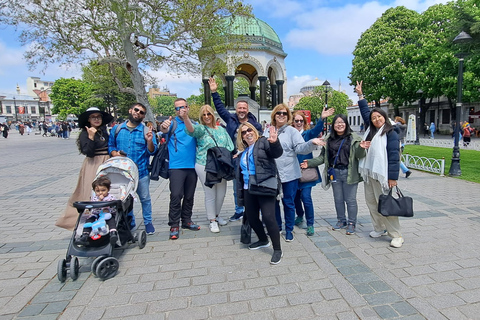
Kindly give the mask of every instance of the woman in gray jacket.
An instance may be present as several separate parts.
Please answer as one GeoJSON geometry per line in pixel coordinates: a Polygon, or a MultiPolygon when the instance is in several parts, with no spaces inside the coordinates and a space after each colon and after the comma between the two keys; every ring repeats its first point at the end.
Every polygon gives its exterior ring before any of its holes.
{"type": "MultiPolygon", "coordinates": [[[[298,189],[298,180],[301,176],[300,165],[297,158],[297,154],[308,154],[323,142],[317,138],[305,141],[298,130],[294,128],[290,125],[292,120],[292,112],[283,104],[279,104],[273,110],[271,116],[271,125],[275,127],[278,137],[283,149],[283,155],[275,160],[282,185],[283,196],[282,201],[284,209],[285,229],[285,241],[289,242],[293,240],[293,230],[295,219],[295,196],[298,189]]],[[[279,203],[277,200],[276,207],[276,218],[280,231],[282,228],[282,221],[279,203]]],[[[263,135],[268,137],[269,131],[265,130],[263,135]]]]}

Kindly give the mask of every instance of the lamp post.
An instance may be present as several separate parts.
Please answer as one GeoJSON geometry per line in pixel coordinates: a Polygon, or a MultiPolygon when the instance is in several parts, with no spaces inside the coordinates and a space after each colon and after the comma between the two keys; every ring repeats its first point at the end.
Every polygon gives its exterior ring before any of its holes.
{"type": "MultiPolygon", "coordinates": [[[[459,64],[457,86],[457,95],[455,123],[454,138],[454,144],[453,151],[452,160],[449,172],[450,176],[461,176],[460,159],[459,137],[460,129],[460,119],[462,108],[462,96],[463,74],[463,69],[464,59],[467,54],[461,53],[456,55],[459,59],[459,64]]],[[[453,41],[454,44],[466,43],[472,40],[471,36],[463,31],[458,34],[453,41]]]]}
{"type": "MultiPolygon", "coordinates": [[[[330,82],[329,84],[328,80],[324,80],[326,81],[322,84],[324,86],[325,90],[325,109],[328,109],[328,87],[330,86],[330,82]]],[[[324,125],[324,132],[326,127],[327,130],[328,129],[328,125],[327,120],[325,120],[324,125]]]]}
{"type": "Polygon", "coordinates": [[[15,121],[18,122],[17,108],[16,103],[16,99],[17,98],[13,97],[14,105],[15,117],[15,121]]]}
{"type": "Polygon", "coordinates": [[[419,98],[418,107],[418,111],[415,113],[417,114],[416,119],[416,136],[415,145],[420,145],[419,140],[421,121],[420,121],[422,110],[423,94],[423,90],[419,89],[416,93],[419,98]]]}

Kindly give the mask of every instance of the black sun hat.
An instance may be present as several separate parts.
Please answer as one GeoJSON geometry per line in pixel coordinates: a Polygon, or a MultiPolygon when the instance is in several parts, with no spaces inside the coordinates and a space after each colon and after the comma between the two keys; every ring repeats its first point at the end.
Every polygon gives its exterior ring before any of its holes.
{"type": "Polygon", "coordinates": [[[85,127],[90,125],[88,121],[90,115],[96,113],[100,113],[102,116],[102,125],[106,125],[110,123],[113,119],[113,116],[106,112],[102,111],[101,111],[96,107],[91,107],[86,110],[86,111],[79,115],[78,120],[78,124],[79,128],[85,128],[85,127]]]}

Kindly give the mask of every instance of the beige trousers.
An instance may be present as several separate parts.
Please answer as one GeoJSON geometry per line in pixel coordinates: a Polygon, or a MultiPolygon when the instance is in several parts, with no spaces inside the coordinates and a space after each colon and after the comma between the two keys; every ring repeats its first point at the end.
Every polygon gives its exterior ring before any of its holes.
{"type": "Polygon", "coordinates": [[[386,217],[382,215],[378,212],[378,205],[379,197],[383,192],[382,187],[379,181],[371,178],[369,178],[367,183],[366,181],[364,185],[366,203],[369,209],[372,220],[372,222],[375,231],[380,232],[387,230],[388,235],[393,238],[402,237],[400,228],[399,217],[386,217]]]}

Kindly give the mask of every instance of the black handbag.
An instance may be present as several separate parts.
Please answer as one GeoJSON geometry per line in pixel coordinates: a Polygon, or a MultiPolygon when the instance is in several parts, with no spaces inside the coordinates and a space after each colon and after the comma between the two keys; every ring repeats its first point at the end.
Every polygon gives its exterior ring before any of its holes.
{"type": "Polygon", "coordinates": [[[394,198],[392,194],[393,189],[392,187],[387,195],[380,195],[378,205],[378,212],[384,216],[392,216],[413,217],[414,214],[413,209],[413,198],[403,195],[397,185],[396,187],[396,192],[399,198],[394,198]]]}
{"type": "Polygon", "coordinates": [[[240,242],[244,244],[250,244],[251,242],[251,227],[247,219],[245,214],[244,214],[242,222],[241,231],[241,235],[240,242]]]}

